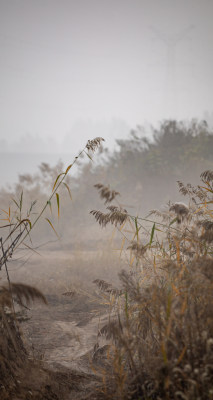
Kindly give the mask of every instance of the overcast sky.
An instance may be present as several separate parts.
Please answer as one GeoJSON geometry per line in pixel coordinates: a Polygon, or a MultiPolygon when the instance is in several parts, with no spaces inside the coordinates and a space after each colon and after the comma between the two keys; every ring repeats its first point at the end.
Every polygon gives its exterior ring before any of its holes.
{"type": "Polygon", "coordinates": [[[152,123],[167,118],[202,118],[205,110],[213,111],[213,81],[212,77],[213,65],[213,0],[0,0],[0,139],[6,139],[9,143],[20,140],[23,135],[39,136],[44,139],[43,147],[55,150],[62,143],[64,149],[72,144],[72,152],[78,150],[89,136],[105,136],[107,145],[112,146],[114,138],[127,134],[128,130],[145,121],[152,123]]]}

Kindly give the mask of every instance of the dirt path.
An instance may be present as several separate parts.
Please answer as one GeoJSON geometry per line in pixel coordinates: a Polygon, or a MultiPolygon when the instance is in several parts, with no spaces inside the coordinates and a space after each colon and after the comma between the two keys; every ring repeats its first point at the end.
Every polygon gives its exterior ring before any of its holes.
{"type": "MultiPolygon", "coordinates": [[[[94,254],[83,254],[79,262],[77,255],[73,256],[75,261],[71,265],[72,258],[70,253],[63,254],[63,258],[58,252],[51,252],[50,258],[48,251],[44,258],[35,257],[29,265],[22,265],[12,272],[12,281],[21,282],[38,287],[47,296],[48,306],[42,305],[33,305],[32,310],[26,311],[25,320],[21,324],[22,337],[28,352],[30,362],[38,359],[42,361],[42,383],[40,368],[35,366],[35,372],[30,373],[34,382],[34,391],[39,393],[35,399],[86,400],[105,399],[101,391],[103,384],[101,368],[106,366],[108,344],[105,339],[98,337],[98,332],[101,327],[107,324],[109,316],[106,307],[100,305],[101,298],[98,299],[98,294],[94,296],[93,280],[102,275],[99,264],[102,266],[102,257],[97,263],[97,254],[94,262],[95,270],[91,261],[88,269],[88,257],[94,258],[94,254]],[[41,396],[38,388],[42,386],[45,390],[45,397],[41,396]],[[74,292],[70,297],[61,294],[68,291],[74,292]],[[99,347],[94,356],[94,346],[99,347]],[[50,378],[51,385],[46,384],[50,378]],[[56,393],[56,397],[52,397],[52,393],[56,393]]],[[[19,379],[25,390],[30,390],[32,382],[22,376],[19,379]]]]}
{"type": "Polygon", "coordinates": [[[85,296],[80,295],[76,295],[75,298],[68,299],[61,296],[49,296],[49,306],[40,306],[26,314],[30,318],[21,324],[22,330],[31,354],[42,359],[45,365],[57,370],[62,366],[78,372],[93,374],[93,369],[91,369],[91,365],[94,353],[94,346],[102,348],[107,345],[106,338],[98,336],[99,329],[108,323],[109,316],[105,309],[99,306],[99,310],[94,311],[95,305],[88,300],[85,296]]]}

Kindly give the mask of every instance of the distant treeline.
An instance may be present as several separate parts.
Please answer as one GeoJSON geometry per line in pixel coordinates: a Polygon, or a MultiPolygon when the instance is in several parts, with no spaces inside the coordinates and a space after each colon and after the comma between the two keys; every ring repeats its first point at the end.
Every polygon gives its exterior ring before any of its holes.
{"type": "Polygon", "coordinates": [[[213,169],[213,131],[211,131],[205,121],[201,122],[194,121],[188,122],[166,121],[161,124],[159,130],[152,128],[152,136],[149,140],[144,134],[143,127],[131,132],[128,140],[118,140],[119,149],[113,153],[108,155],[100,165],[93,167],[91,163],[83,168],[77,182],[78,190],[78,197],[87,198],[93,184],[98,183],[109,184],[114,189],[118,191],[122,194],[123,201],[138,208],[139,213],[149,212],[150,208],[157,207],[170,200],[177,200],[177,196],[180,196],[177,184],[177,180],[183,180],[185,183],[190,182],[193,184],[199,183],[199,178],[200,174],[204,169],[213,169]]]}
{"type": "MultiPolygon", "coordinates": [[[[79,237],[83,238],[87,226],[91,228],[93,221],[89,213],[91,209],[98,209],[102,206],[94,187],[96,183],[101,183],[121,193],[119,200],[126,208],[133,207],[134,213],[145,214],[154,208],[158,208],[170,201],[176,201],[180,199],[177,181],[182,181],[186,183],[198,184],[200,173],[206,169],[213,169],[213,133],[205,122],[192,121],[188,122],[166,121],[161,123],[159,129],[152,129],[152,135],[149,140],[144,134],[144,130],[140,127],[131,132],[128,139],[117,141],[118,149],[112,153],[102,149],[95,157],[98,162],[94,163],[89,160],[79,165],[79,173],[73,177],[72,171],[66,182],[70,186],[73,200],[71,203],[66,188],[61,196],[60,230],[68,242],[74,229],[76,238],[79,227],[79,237]]],[[[6,199],[13,197],[17,198],[23,189],[26,203],[34,200],[45,199],[46,193],[51,187],[57,174],[63,171],[63,166],[59,163],[53,169],[43,162],[39,168],[39,173],[35,175],[26,174],[19,177],[19,181],[11,191],[1,191],[1,202],[3,206],[6,199]]],[[[46,236],[48,227],[43,229],[46,236]]]]}

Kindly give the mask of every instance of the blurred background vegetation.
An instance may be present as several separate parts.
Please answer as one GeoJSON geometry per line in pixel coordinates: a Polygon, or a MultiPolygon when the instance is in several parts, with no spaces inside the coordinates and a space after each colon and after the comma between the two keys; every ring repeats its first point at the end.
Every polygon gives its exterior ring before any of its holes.
{"type": "MultiPolygon", "coordinates": [[[[189,122],[179,122],[170,120],[162,122],[159,129],[151,128],[152,132],[151,139],[147,139],[146,133],[143,127],[139,126],[131,132],[127,140],[117,140],[117,149],[113,152],[109,152],[106,148],[101,147],[94,163],[88,158],[79,162],[77,175],[72,173],[65,179],[71,190],[72,202],[65,187],[60,196],[61,209],[59,221],[57,217],[57,210],[52,216],[54,225],[62,238],[60,245],[71,246],[77,243],[81,243],[94,246],[94,235],[98,228],[89,213],[91,209],[101,209],[102,205],[94,188],[94,184],[101,183],[108,186],[121,193],[119,201],[130,213],[144,215],[152,209],[162,207],[170,201],[178,201],[181,197],[178,187],[177,181],[189,182],[198,185],[200,173],[207,169],[213,169],[213,132],[205,121],[193,120],[189,122]]],[[[36,200],[35,212],[39,210],[40,204],[45,201],[48,192],[52,190],[55,178],[66,167],[59,161],[54,167],[50,167],[45,161],[38,167],[38,173],[32,175],[27,173],[19,176],[17,184],[9,189],[2,188],[0,194],[1,208],[7,207],[12,199],[19,199],[22,189],[24,193],[23,203],[27,208],[31,202],[36,200]]],[[[36,244],[38,237],[40,243],[54,239],[54,233],[45,220],[39,226],[39,235],[37,228],[32,234],[36,244]]],[[[98,235],[103,238],[103,234],[99,231],[98,235]]],[[[53,210],[58,205],[52,204],[53,210]]],[[[95,239],[96,243],[98,239],[97,233],[95,239]]],[[[52,210],[48,210],[49,216],[52,210]]]]}

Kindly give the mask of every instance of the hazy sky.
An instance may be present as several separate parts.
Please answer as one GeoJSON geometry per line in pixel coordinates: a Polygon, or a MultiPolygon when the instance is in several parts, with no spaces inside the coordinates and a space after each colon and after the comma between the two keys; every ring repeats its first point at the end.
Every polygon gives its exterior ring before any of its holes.
{"type": "Polygon", "coordinates": [[[92,132],[94,125],[94,136],[103,134],[99,129],[105,125],[104,135],[109,145],[116,136],[125,135],[128,129],[147,121],[152,123],[158,120],[171,117],[183,118],[202,117],[205,110],[213,111],[213,22],[213,0],[0,0],[0,139],[4,138],[8,141],[18,141],[23,135],[30,134],[44,138],[47,148],[55,147],[50,138],[66,147],[66,143],[73,146],[72,152],[78,150],[92,132]]]}

